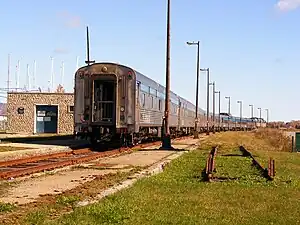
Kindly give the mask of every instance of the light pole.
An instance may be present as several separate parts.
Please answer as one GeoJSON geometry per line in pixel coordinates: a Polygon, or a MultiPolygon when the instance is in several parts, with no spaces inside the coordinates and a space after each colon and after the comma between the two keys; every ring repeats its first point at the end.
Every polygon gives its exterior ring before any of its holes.
{"type": "Polygon", "coordinates": [[[259,111],[260,109],[260,115],[259,113],[260,117],[260,128],[261,126],[261,108],[258,108],[259,111]]]}
{"type": "Polygon", "coordinates": [[[249,106],[251,109],[251,116],[252,126],[253,124],[253,107],[254,107],[251,103],[249,106]]]}
{"type": "Polygon", "coordinates": [[[238,104],[240,104],[240,129],[242,129],[242,101],[237,101],[238,104]]]}
{"type": "Polygon", "coordinates": [[[219,95],[218,98],[219,102],[218,107],[219,111],[218,116],[218,126],[219,128],[218,128],[220,132],[220,124],[221,124],[220,117],[221,119],[220,115],[221,109],[220,111],[221,107],[221,104],[220,91],[217,91],[214,93],[219,95]]]}
{"type": "Polygon", "coordinates": [[[196,107],[195,123],[194,128],[195,126],[194,135],[194,139],[198,139],[199,138],[197,125],[198,123],[198,103],[199,81],[199,76],[200,68],[199,70],[200,56],[200,41],[196,42],[187,42],[188,45],[197,45],[197,64],[196,87],[196,107]]]}
{"type": "Polygon", "coordinates": [[[230,96],[226,96],[225,99],[228,99],[228,113],[230,117],[230,106],[231,102],[230,104],[231,97],[230,96]]]}
{"type": "Polygon", "coordinates": [[[229,96],[225,96],[225,99],[228,99],[228,130],[230,129],[229,125],[230,126],[229,120],[230,116],[230,103],[231,97],[229,96]]]}
{"type": "Polygon", "coordinates": [[[251,107],[251,118],[253,121],[253,105],[250,104],[249,107],[251,107]]]}
{"type": "Polygon", "coordinates": [[[209,91],[210,81],[209,83],[210,77],[210,69],[208,68],[204,69],[200,69],[200,71],[206,71],[207,73],[207,130],[206,134],[209,135],[209,97],[210,89],[209,91]]]}
{"type": "Polygon", "coordinates": [[[168,149],[166,150],[173,149],[171,145],[171,139],[169,129],[169,117],[170,93],[170,7],[170,1],[172,0],[167,0],[167,33],[166,52],[166,83],[165,102],[164,122],[164,132],[162,140],[162,145],[159,149],[168,149]]]}
{"type": "Polygon", "coordinates": [[[215,133],[215,82],[212,83],[213,89],[213,127],[212,125],[213,129],[213,133],[215,133]]]}
{"type": "Polygon", "coordinates": [[[266,124],[268,127],[269,119],[269,109],[265,109],[267,113],[267,124],[266,124]]]}

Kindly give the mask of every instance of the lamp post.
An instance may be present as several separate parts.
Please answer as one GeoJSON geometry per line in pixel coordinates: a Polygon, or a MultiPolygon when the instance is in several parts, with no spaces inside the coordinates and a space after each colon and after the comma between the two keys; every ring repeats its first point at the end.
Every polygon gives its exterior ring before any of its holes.
{"type": "Polygon", "coordinates": [[[213,133],[215,133],[215,82],[212,83],[213,89],[213,127],[212,125],[213,129],[213,133]]]}
{"type": "Polygon", "coordinates": [[[225,96],[225,99],[228,99],[228,131],[230,127],[229,126],[230,122],[229,124],[230,112],[230,103],[231,97],[229,96],[225,96]]]}
{"type": "Polygon", "coordinates": [[[206,121],[207,125],[207,129],[206,134],[209,135],[209,95],[210,91],[209,89],[210,83],[209,79],[210,81],[210,69],[208,68],[204,69],[200,69],[200,71],[204,71],[207,72],[207,123],[206,121]]]}
{"type": "Polygon", "coordinates": [[[171,139],[169,129],[169,116],[170,96],[170,7],[170,1],[172,0],[167,0],[167,33],[166,52],[166,83],[165,102],[164,122],[164,132],[162,140],[162,145],[159,149],[165,149],[169,150],[174,148],[171,145],[171,139]]]}
{"type": "Polygon", "coordinates": [[[269,109],[265,109],[267,113],[267,124],[266,124],[268,127],[269,119],[269,109]]]}
{"type": "Polygon", "coordinates": [[[261,108],[258,108],[258,109],[260,112],[259,116],[260,114],[260,128],[261,126],[261,108]]]}
{"type": "Polygon", "coordinates": [[[197,125],[198,123],[198,103],[199,81],[199,76],[200,68],[199,70],[200,56],[200,41],[196,42],[187,42],[188,45],[197,45],[197,64],[196,87],[196,109],[195,116],[194,135],[194,139],[198,139],[199,137],[197,125]]]}
{"type": "Polygon", "coordinates": [[[240,104],[240,129],[242,129],[242,101],[237,101],[238,104],[240,104]]]}
{"type": "Polygon", "coordinates": [[[220,91],[217,91],[214,93],[219,95],[218,98],[219,102],[218,103],[218,107],[219,111],[218,116],[218,128],[220,132],[220,123],[221,125],[220,117],[221,119],[220,115],[221,109],[220,111],[221,107],[221,104],[220,91]]]}
{"type": "Polygon", "coordinates": [[[253,107],[254,107],[251,103],[249,106],[251,109],[251,116],[252,126],[253,124],[253,107]]]}

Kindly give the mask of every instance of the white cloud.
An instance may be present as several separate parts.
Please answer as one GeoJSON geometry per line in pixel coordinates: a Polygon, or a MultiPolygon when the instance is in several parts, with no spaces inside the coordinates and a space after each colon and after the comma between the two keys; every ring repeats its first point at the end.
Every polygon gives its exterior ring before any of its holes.
{"type": "Polygon", "coordinates": [[[81,26],[82,22],[80,17],[78,16],[71,15],[69,12],[64,11],[64,12],[59,13],[59,17],[61,17],[63,19],[64,23],[64,25],[68,27],[69,28],[77,28],[81,26]]]}
{"type": "Polygon", "coordinates": [[[276,5],[277,8],[281,11],[288,11],[293,10],[299,7],[300,7],[300,0],[279,0],[276,5]]]}

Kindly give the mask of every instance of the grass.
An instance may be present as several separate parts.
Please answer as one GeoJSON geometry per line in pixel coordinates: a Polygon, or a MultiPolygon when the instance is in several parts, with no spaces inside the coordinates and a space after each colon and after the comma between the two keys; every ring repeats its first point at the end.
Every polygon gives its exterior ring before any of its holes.
{"type": "Polygon", "coordinates": [[[0,213],[3,212],[10,212],[15,208],[17,207],[13,204],[9,203],[4,203],[0,202],[0,213]]]}
{"type": "Polygon", "coordinates": [[[7,146],[0,146],[0,152],[1,152],[16,151],[28,149],[33,149],[31,148],[25,147],[21,147],[7,146]]]}
{"type": "Polygon", "coordinates": [[[164,172],[155,176],[138,181],[133,187],[119,192],[106,198],[98,203],[86,207],[78,208],[73,212],[54,221],[44,220],[42,224],[84,224],[88,225],[99,224],[144,224],[252,224],[300,224],[299,214],[300,204],[299,200],[300,194],[299,190],[300,156],[296,154],[284,152],[284,142],[277,146],[270,146],[271,139],[264,139],[261,133],[245,133],[241,132],[233,133],[229,132],[212,136],[203,141],[200,149],[186,154],[170,163],[164,172]],[[256,149],[254,155],[265,163],[271,154],[275,159],[277,167],[276,181],[270,182],[261,176],[256,168],[251,166],[251,161],[245,157],[241,157],[237,147],[241,144],[248,148],[256,149]],[[221,181],[210,183],[201,182],[201,173],[205,165],[205,161],[211,148],[215,143],[220,145],[216,163],[216,175],[221,181]]]}
{"type": "MultiPolygon", "coordinates": [[[[37,201],[33,203],[29,203],[24,205],[15,207],[10,210],[3,210],[3,213],[0,213],[0,224],[16,224],[14,225],[20,224],[24,225],[29,224],[34,224],[36,225],[45,223],[45,221],[50,221],[60,217],[64,214],[71,213],[74,209],[75,205],[78,201],[83,200],[88,198],[92,198],[97,195],[103,190],[114,185],[116,183],[118,183],[126,179],[138,170],[138,168],[134,168],[131,172],[120,172],[109,174],[96,176],[94,180],[85,183],[73,189],[65,191],[64,193],[56,195],[45,195],[40,197],[37,201]]],[[[3,184],[2,190],[0,184],[0,191],[3,190],[4,192],[11,183],[3,184]]],[[[0,212],[1,210],[1,202],[0,204],[0,212]]]]}

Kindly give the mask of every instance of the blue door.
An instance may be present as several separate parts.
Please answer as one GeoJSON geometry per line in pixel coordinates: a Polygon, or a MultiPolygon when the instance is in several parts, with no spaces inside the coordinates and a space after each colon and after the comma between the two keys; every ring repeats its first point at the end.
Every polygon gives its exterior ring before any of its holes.
{"type": "Polygon", "coordinates": [[[57,126],[58,122],[57,120],[58,110],[58,106],[40,105],[38,106],[36,106],[36,133],[57,133],[57,126]]]}

